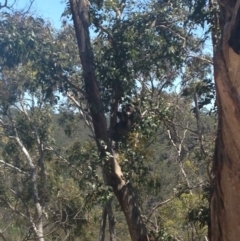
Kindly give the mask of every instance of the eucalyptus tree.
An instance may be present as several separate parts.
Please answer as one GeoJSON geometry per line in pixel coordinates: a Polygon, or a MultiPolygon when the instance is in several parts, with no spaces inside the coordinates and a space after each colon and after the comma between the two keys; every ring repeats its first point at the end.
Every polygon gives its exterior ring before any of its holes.
{"type": "Polygon", "coordinates": [[[82,179],[81,171],[76,166],[76,160],[69,163],[67,159],[61,156],[59,148],[56,148],[54,137],[53,117],[60,90],[68,84],[67,80],[78,71],[75,62],[74,54],[69,58],[70,48],[64,48],[66,42],[61,34],[57,35],[51,25],[42,19],[18,13],[2,13],[0,21],[1,34],[0,39],[1,51],[0,55],[1,75],[0,79],[1,151],[1,192],[0,197],[2,209],[1,213],[5,218],[7,210],[8,215],[6,224],[2,227],[5,231],[0,234],[7,239],[12,239],[14,235],[25,240],[34,239],[43,241],[48,237],[64,239],[76,237],[83,234],[81,228],[86,222],[85,211],[80,208],[83,204],[83,198],[79,194],[79,188],[77,182],[82,179]],[[76,171],[75,178],[69,174],[72,169],[76,171]],[[68,173],[64,170],[65,166],[70,167],[68,173]]]}
{"type": "MultiPolygon", "coordinates": [[[[31,17],[22,18],[21,14],[5,15],[1,22],[0,48],[2,72],[4,79],[1,83],[6,95],[2,95],[2,116],[9,117],[8,122],[2,117],[4,133],[7,138],[19,136],[33,160],[39,180],[44,179],[41,170],[47,168],[47,185],[37,181],[37,189],[40,198],[47,201],[40,204],[48,216],[49,224],[44,235],[47,235],[50,228],[55,228],[58,223],[69,240],[83,231],[82,224],[90,221],[75,215],[84,215],[84,211],[91,207],[90,202],[106,203],[102,214],[103,218],[99,240],[104,240],[104,226],[106,226],[106,216],[109,215],[110,235],[111,240],[116,239],[114,227],[115,223],[111,202],[115,203],[112,193],[114,193],[125,215],[132,240],[149,240],[149,234],[153,239],[164,238],[164,230],[154,226],[154,231],[149,232],[153,227],[150,218],[159,206],[157,199],[144,200],[144,195],[155,194],[160,190],[155,166],[148,165],[154,158],[151,144],[158,139],[161,129],[165,133],[160,140],[170,141],[171,151],[164,155],[166,159],[172,160],[172,153],[181,170],[181,183],[187,183],[187,191],[196,184],[191,171],[185,171],[186,152],[185,143],[190,122],[194,121],[193,114],[184,110],[191,108],[191,101],[180,95],[169,93],[174,84],[182,75],[187,87],[191,87],[191,75],[198,70],[189,70],[191,65],[200,69],[201,63],[196,61],[196,54],[202,54],[202,39],[196,37],[193,22],[186,20],[189,12],[185,2],[177,2],[173,4],[158,2],[92,1],[89,9],[89,2],[80,1],[70,1],[64,14],[68,16],[71,11],[74,22],[74,28],[64,20],[63,28],[58,32],[42,20],[31,17]],[[98,149],[90,143],[84,147],[78,142],[74,143],[65,155],[51,146],[51,119],[54,107],[62,101],[67,105],[60,108],[63,113],[61,120],[68,134],[74,133],[83,120],[90,130],[90,136],[96,141],[98,149]],[[134,124],[123,138],[115,138],[111,135],[119,123],[118,117],[121,108],[127,105],[135,106],[134,124]],[[45,159],[38,162],[40,150],[44,152],[45,159]],[[99,165],[103,171],[103,178],[99,177],[98,169],[99,165]],[[79,64],[76,41],[78,45],[81,62],[79,64]],[[69,198],[63,187],[69,190],[69,198]],[[94,37],[90,39],[89,28],[94,37]],[[15,105],[14,114],[9,113],[15,105]],[[41,197],[43,188],[47,193],[41,197]],[[8,130],[13,130],[13,135],[8,134],[8,130]],[[84,206],[82,202],[85,197],[87,201],[84,206]],[[41,137],[39,146],[37,135],[41,137]],[[111,187],[104,187],[103,179],[105,183],[111,187]],[[21,103],[26,105],[24,112],[21,103]],[[77,41],[75,40],[74,29],[76,33],[77,41]],[[28,147],[29,141],[33,145],[28,147]],[[116,139],[121,141],[116,144],[116,139]],[[79,199],[78,192],[82,195],[79,199]],[[181,115],[185,116],[178,120],[181,115]]],[[[15,142],[13,153],[9,153],[9,162],[3,160],[4,165],[26,171],[24,167],[15,165],[13,155],[18,155],[25,165],[23,154],[15,142]]],[[[193,132],[199,137],[203,134],[194,122],[193,132]]],[[[208,74],[208,65],[196,78],[201,78],[208,74]]],[[[202,94],[201,88],[194,88],[200,98],[202,94]]],[[[195,100],[195,105],[205,104],[204,100],[195,100]]],[[[31,205],[30,215],[34,213],[31,205]]],[[[48,221],[42,215],[44,223],[48,221]]],[[[128,234],[124,231],[125,239],[128,234]]],[[[22,207],[16,211],[23,211],[22,207]]],[[[30,239],[34,234],[30,233],[30,239]]]]}
{"type": "Polygon", "coordinates": [[[149,124],[157,128],[162,118],[161,107],[161,94],[164,88],[171,86],[179,74],[184,60],[184,55],[196,53],[201,49],[202,40],[194,37],[191,22],[189,26],[183,14],[188,14],[188,10],[183,3],[146,2],[122,1],[96,1],[91,2],[76,0],[69,1],[66,14],[72,14],[83,72],[84,85],[94,129],[95,139],[100,153],[100,157],[103,161],[102,169],[106,184],[111,185],[125,215],[132,240],[149,240],[146,226],[142,219],[140,210],[129,178],[121,170],[120,161],[112,151],[112,144],[111,135],[116,125],[119,106],[131,103],[137,106],[141,122],[145,127],[140,130],[147,135],[156,129],[147,127],[146,123],[151,119],[149,124]],[[89,29],[92,22],[93,28],[99,36],[91,42],[89,29]],[[110,125],[108,133],[105,113],[110,116],[110,125]],[[152,98],[152,102],[145,106],[147,98],[152,98]]]}
{"type": "Polygon", "coordinates": [[[211,215],[211,219],[209,223],[209,236],[210,240],[238,240],[239,234],[239,229],[237,228],[239,221],[239,193],[235,190],[239,190],[239,173],[238,169],[239,137],[238,133],[239,125],[239,120],[238,116],[239,110],[239,87],[238,83],[239,63],[239,47],[240,1],[201,1],[197,2],[191,1],[191,5],[194,10],[191,19],[203,27],[208,25],[207,31],[210,33],[213,47],[213,63],[216,92],[216,100],[218,119],[217,137],[216,137],[211,180],[211,187],[212,191],[210,203],[211,215]]]}
{"type": "Polygon", "coordinates": [[[211,212],[210,239],[213,241],[218,240],[238,240],[240,233],[238,228],[240,207],[239,203],[240,197],[238,192],[239,186],[239,151],[240,151],[238,130],[240,125],[238,116],[239,112],[239,97],[240,93],[238,81],[238,77],[240,65],[240,45],[239,41],[240,13],[240,1],[219,1],[219,12],[214,11],[214,20],[213,24],[214,30],[213,34],[214,46],[214,71],[217,94],[218,117],[219,115],[218,129],[213,167],[212,193],[210,206],[211,212]]]}

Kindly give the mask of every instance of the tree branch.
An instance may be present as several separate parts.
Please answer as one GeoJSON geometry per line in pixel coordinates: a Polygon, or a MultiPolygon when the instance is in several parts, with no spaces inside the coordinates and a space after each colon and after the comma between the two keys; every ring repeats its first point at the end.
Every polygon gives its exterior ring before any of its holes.
{"type": "Polygon", "coordinates": [[[66,79],[66,82],[74,89],[80,93],[86,98],[87,98],[87,95],[85,91],[84,91],[79,87],[71,82],[70,80],[66,79]]]}
{"type": "Polygon", "coordinates": [[[37,184],[37,173],[36,168],[32,159],[29,153],[18,136],[18,133],[14,123],[12,121],[13,127],[13,129],[15,133],[15,136],[13,136],[9,137],[15,139],[20,148],[24,154],[27,160],[31,170],[31,178],[32,188],[33,194],[32,192],[34,204],[35,206],[35,210],[37,214],[37,218],[36,225],[32,220],[32,222],[34,225],[35,229],[34,229],[39,241],[44,241],[43,235],[42,218],[42,207],[39,202],[39,198],[37,184]]]}
{"type": "Polygon", "coordinates": [[[171,198],[170,198],[166,200],[159,203],[152,209],[147,218],[147,221],[145,222],[149,222],[149,221],[154,212],[160,207],[166,204],[174,199],[174,197],[173,197],[171,198]]]}
{"type": "Polygon", "coordinates": [[[113,9],[116,13],[116,17],[119,21],[120,20],[124,9],[125,8],[126,0],[122,0],[120,3],[120,4],[119,8],[115,6],[114,5],[113,1],[111,0],[109,1],[113,3],[112,4],[113,9]]]}
{"type": "Polygon", "coordinates": [[[92,119],[90,115],[84,111],[84,110],[78,101],[68,92],[67,91],[67,95],[70,100],[75,104],[80,112],[81,116],[83,117],[86,124],[89,128],[93,135],[94,135],[94,131],[92,125],[92,119]]]}
{"type": "Polygon", "coordinates": [[[213,65],[213,61],[209,60],[210,59],[203,58],[199,56],[194,56],[190,55],[185,58],[196,58],[203,61],[208,63],[212,65],[213,65]]]}
{"type": "Polygon", "coordinates": [[[20,174],[29,175],[29,174],[14,166],[10,164],[5,162],[2,160],[0,160],[0,164],[1,164],[7,167],[16,171],[20,173],[20,174]]]}
{"type": "Polygon", "coordinates": [[[185,48],[186,46],[186,38],[177,33],[170,28],[164,25],[157,25],[154,27],[158,27],[162,28],[167,29],[171,32],[176,36],[183,40],[183,43],[182,48],[185,48]]]}
{"type": "Polygon", "coordinates": [[[80,170],[75,166],[71,164],[68,160],[63,157],[55,150],[51,147],[45,147],[45,150],[52,151],[56,156],[67,164],[72,167],[76,170],[81,174],[84,173],[80,170]]]}

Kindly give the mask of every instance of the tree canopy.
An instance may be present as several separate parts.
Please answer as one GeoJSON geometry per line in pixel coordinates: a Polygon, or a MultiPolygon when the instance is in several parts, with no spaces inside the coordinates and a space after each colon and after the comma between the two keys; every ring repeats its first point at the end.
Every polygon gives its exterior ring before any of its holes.
{"type": "MultiPolygon", "coordinates": [[[[0,186],[0,237],[4,240],[100,240],[161,240],[165,241],[184,240],[207,240],[211,214],[209,209],[210,191],[214,186],[212,170],[216,170],[216,156],[215,141],[217,134],[217,119],[221,116],[213,72],[217,74],[214,60],[224,35],[221,28],[222,8],[214,1],[156,1],[94,0],[90,2],[81,0],[66,1],[66,8],[62,15],[62,27],[57,29],[45,20],[32,13],[30,8],[26,11],[20,11],[6,2],[0,5],[0,186]]],[[[230,36],[229,45],[237,55],[237,32],[230,36]]],[[[235,23],[233,31],[237,28],[235,23]]]]}

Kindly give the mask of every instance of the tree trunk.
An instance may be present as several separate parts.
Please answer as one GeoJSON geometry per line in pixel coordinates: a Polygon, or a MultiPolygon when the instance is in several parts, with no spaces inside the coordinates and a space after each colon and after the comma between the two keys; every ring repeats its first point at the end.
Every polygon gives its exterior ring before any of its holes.
{"type": "Polygon", "coordinates": [[[32,193],[35,209],[35,216],[34,221],[31,216],[29,217],[36,235],[38,241],[44,241],[43,222],[43,218],[42,216],[43,212],[42,207],[39,201],[39,198],[37,184],[37,173],[36,168],[32,159],[30,155],[20,139],[19,139],[17,131],[15,127],[14,126],[15,134],[16,135],[14,138],[18,144],[25,156],[28,162],[31,172],[30,178],[31,178],[32,189],[32,193]]]}
{"type": "Polygon", "coordinates": [[[112,204],[112,200],[110,200],[106,203],[106,207],[108,216],[109,229],[110,241],[114,241],[118,240],[116,238],[115,225],[116,221],[113,213],[112,204]]]}
{"type": "Polygon", "coordinates": [[[99,237],[98,241],[105,241],[105,233],[106,227],[107,213],[107,209],[105,205],[103,208],[102,215],[102,217],[100,225],[99,237]]]}
{"type": "Polygon", "coordinates": [[[225,1],[226,5],[221,5],[221,24],[222,38],[214,53],[214,71],[217,94],[218,115],[219,119],[218,132],[216,141],[215,154],[213,166],[212,193],[210,202],[211,218],[211,222],[209,232],[209,237],[211,241],[238,241],[240,238],[240,54],[240,21],[240,12],[239,10],[240,0],[225,1]]]}
{"type": "Polygon", "coordinates": [[[105,233],[107,217],[108,217],[109,229],[109,231],[110,241],[116,241],[117,239],[116,240],[115,223],[115,218],[113,214],[112,205],[112,200],[109,200],[105,205],[103,208],[101,223],[100,227],[99,238],[98,240],[100,241],[104,241],[105,239],[105,233]]]}
{"type": "Polygon", "coordinates": [[[86,0],[69,0],[70,4],[76,35],[82,67],[87,97],[93,122],[96,141],[101,156],[100,157],[105,159],[105,166],[103,167],[104,173],[107,179],[107,184],[112,186],[114,192],[125,215],[132,240],[135,241],[145,241],[149,240],[146,227],[141,217],[140,209],[136,201],[131,184],[124,179],[121,169],[117,161],[113,156],[108,136],[106,120],[95,74],[94,69],[94,59],[89,34],[89,2],[86,0]]]}

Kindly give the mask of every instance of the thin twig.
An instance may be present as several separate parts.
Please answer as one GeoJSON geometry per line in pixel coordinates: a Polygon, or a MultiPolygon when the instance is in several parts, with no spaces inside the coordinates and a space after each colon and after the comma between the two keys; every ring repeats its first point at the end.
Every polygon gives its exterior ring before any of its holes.
{"type": "Polygon", "coordinates": [[[72,167],[76,170],[81,174],[84,173],[80,170],[75,166],[71,164],[68,160],[63,157],[55,150],[51,147],[45,147],[44,150],[52,151],[58,158],[67,164],[72,167]]]}
{"type": "Polygon", "coordinates": [[[147,222],[146,220],[147,223],[151,217],[156,210],[160,207],[168,203],[174,199],[174,197],[172,197],[168,199],[157,204],[151,211],[147,218],[147,222]]]}
{"type": "Polygon", "coordinates": [[[85,123],[89,128],[92,133],[93,135],[94,133],[94,131],[91,122],[92,124],[92,120],[90,115],[84,111],[84,110],[78,101],[68,92],[67,95],[70,100],[76,105],[81,115],[84,119],[85,123]]]}

